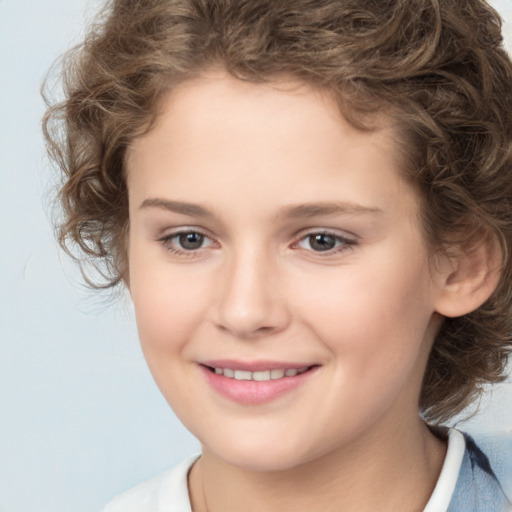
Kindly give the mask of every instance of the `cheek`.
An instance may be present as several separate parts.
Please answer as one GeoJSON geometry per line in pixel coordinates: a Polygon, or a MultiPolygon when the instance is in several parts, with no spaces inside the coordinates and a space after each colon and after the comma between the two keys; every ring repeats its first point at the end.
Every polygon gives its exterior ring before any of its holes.
{"type": "Polygon", "coordinates": [[[433,311],[429,298],[429,283],[423,260],[405,262],[399,259],[388,258],[389,264],[355,265],[349,269],[340,269],[338,276],[334,273],[315,283],[306,283],[302,291],[296,290],[295,297],[303,296],[302,309],[304,318],[314,332],[342,362],[350,361],[353,369],[363,375],[379,374],[396,370],[403,373],[414,363],[424,342],[433,311]]]}
{"type": "Polygon", "coordinates": [[[203,304],[206,293],[198,284],[191,283],[186,272],[174,271],[167,264],[160,268],[156,265],[141,266],[142,272],[134,271],[132,283],[132,295],[141,347],[146,361],[156,383],[172,408],[179,411],[183,405],[181,399],[190,396],[189,381],[186,377],[189,369],[187,354],[187,347],[205,316],[203,304]]]}
{"type": "Polygon", "coordinates": [[[432,316],[422,283],[423,277],[423,264],[406,271],[399,266],[374,269],[367,268],[360,272],[354,270],[342,278],[325,280],[323,287],[309,287],[310,294],[303,302],[303,317],[316,338],[321,340],[330,352],[332,383],[331,389],[326,389],[323,399],[328,406],[326,411],[337,411],[333,420],[329,413],[322,419],[325,424],[332,425],[334,437],[341,421],[347,426],[348,431],[358,431],[397,404],[405,404],[412,409],[416,407],[429,345],[426,337],[432,316]]]}
{"type": "Polygon", "coordinates": [[[139,254],[134,250],[130,260],[130,290],[135,312],[141,345],[147,357],[152,352],[162,355],[166,352],[174,353],[185,345],[195,327],[205,315],[206,307],[206,298],[209,294],[207,287],[207,282],[185,265],[182,267],[171,265],[161,259],[151,258],[143,253],[139,254]],[[152,264],[144,263],[152,260],[152,264]]]}

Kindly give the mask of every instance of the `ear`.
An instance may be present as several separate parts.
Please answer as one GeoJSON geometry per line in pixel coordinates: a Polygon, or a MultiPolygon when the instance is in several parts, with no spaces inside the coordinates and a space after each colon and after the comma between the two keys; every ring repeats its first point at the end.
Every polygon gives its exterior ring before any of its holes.
{"type": "Polygon", "coordinates": [[[437,312],[446,317],[457,317],[462,316],[475,310],[479,307],[492,295],[499,283],[500,278],[501,254],[498,243],[493,236],[483,235],[479,241],[467,248],[459,248],[453,253],[439,257],[436,271],[439,294],[436,298],[435,308],[437,312]]]}

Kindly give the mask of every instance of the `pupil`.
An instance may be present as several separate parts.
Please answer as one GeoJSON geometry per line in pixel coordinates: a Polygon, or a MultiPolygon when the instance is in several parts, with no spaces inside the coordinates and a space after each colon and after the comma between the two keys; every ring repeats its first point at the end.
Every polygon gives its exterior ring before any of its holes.
{"type": "Polygon", "coordinates": [[[180,234],[179,238],[179,242],[182,247],[188,250],[192,250],[200,248],[204,240],[204,235],[197,233],[183,233],[185,234],[180,234]]]}
{"type": "Polygon", "coordinates": [[[332,235],[325,234],[310,235],[310,242],[311,246],[314,250],[321,251],[326,251],[334,248],[335,244],[335,239],[332,235]]]}

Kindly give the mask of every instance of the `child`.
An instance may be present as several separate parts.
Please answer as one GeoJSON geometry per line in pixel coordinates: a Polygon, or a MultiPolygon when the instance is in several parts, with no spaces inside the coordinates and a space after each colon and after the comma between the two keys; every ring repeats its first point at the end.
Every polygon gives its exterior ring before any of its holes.
{"type": "Polygon", "coordinates": [[[66,101],[50,107],[44,121],[49,148],[65,175],[60,197],[64,215],[59,239],[66,248],[77,244],[87,262],[97,261],[100,280],[88,279],[95,286],[127,286],[133,300],[142,347],[153,376],[171,407],[202,444],[202,454],[114,499],[104,512],[355,511],[511,511],[511,498],[495,466],[468,435],[440,426],[477,399],[484,384],[502,381],[511,347],[512,219],[512,65],[502,46],[499,17],[483,0],[118,0],[110,3],[82,46],[69,54],[64,69],[66,101]]]}

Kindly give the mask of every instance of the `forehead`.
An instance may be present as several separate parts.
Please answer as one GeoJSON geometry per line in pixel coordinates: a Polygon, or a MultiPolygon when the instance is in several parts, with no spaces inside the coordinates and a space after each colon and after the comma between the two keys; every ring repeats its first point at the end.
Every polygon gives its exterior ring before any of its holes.
{"type": "Polygon", "coordinates": [[[189,197],[193,189],[195,200],[202,202],[221,201],[224,197],[233,206],[239,203],[242,212],[247,206],[247,198],[259,197],[267,203],[284,204],[284,193],[297,204],[320,200],[375,203],[376,209],[396,200],[380,191],[392,187],[394,193],[405,185],[400,178],[400,158],[394,128],[382,122],[375,130],[364,132],[355,128],[342,116],[333,95],[287,77],[268,83],[245,82],[218,71],[180,84],[162,99],[156,124],[149,133],[135,141],[129,149],[127,163],[130,196],[140,202],[145,198],[159,196],[161,190],[178,199],[189,197]]]}
{"type": "MultiPolygon", "coordinates": [[[[212,129],[221,117],[224,126],[237,124],[237,128],[251,128],[251,137],[257,140],[272,128],[273,134],[282,137],[289,128],[306,128],[311,121],[310,131],[337,132],[342,129],[347,133],[371,134],[374,143],[382,142],[382,147],[386,153],[392,151],[397,146],[394,142],[399,132],[393,128],[394,121],[393,117],[384,113],[384,109],[371,116],[366,115],[363,124],[371,129],[361,132],[349,124],[341,112],[338,97],[344,96],[326,88],[320,88],[289,75],[275,76],[271,81],[263,82],[244,81],[234,77],[222,69],[213,68],[194,78],[180,82],[160,98],[157,108],[156,125],[158,131],[168,130],[168,134],[177,137],[187,132],[199,137],[212,135],[212,129]]],[[[135,140],[129,148],[129,153],[148,137],[144,136],[135,140]]],[[[239,136],[247,135],[242,131],[239,136]]],[[[365,143],[371,139],[367,136],[365,143]]]]}

